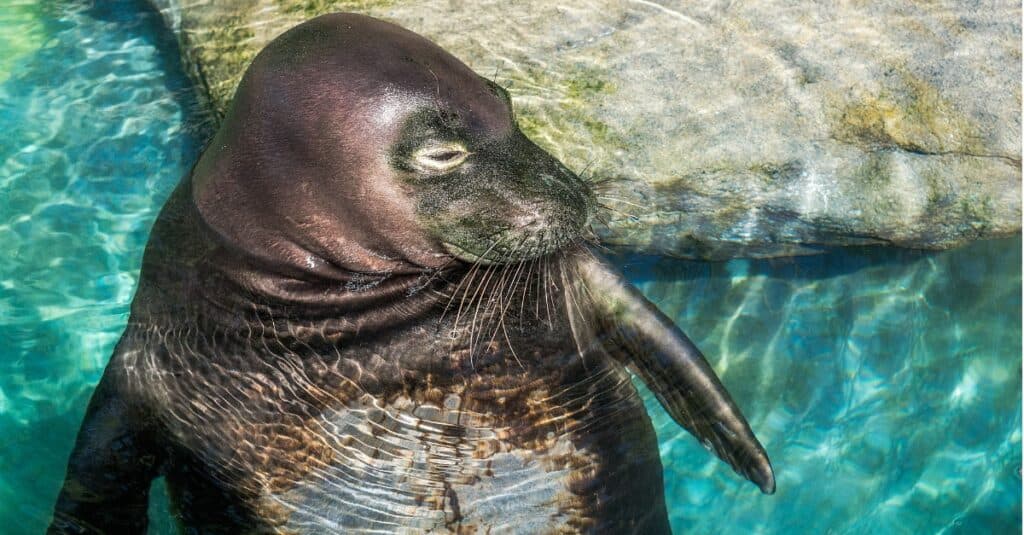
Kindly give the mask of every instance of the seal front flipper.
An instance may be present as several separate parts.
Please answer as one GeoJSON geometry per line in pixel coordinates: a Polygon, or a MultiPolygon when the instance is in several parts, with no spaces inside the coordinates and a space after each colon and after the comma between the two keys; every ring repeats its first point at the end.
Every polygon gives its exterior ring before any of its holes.
{"type": "Polygon", "coordinates": [[[48,530],[48,534],[110,533],[125,534],[146,533],[149,486],[157,471],[157,461],[139,424],[137,409],[130,400],[124,398],[119,385],[123,383],[116,353],[91,399],[69,460],[67,474],[55,508],[52,522],[48,530]]]}
{"type": "Polygon", "coordinates": [[[581,254],[576,264],[586,295],[595,306],[594,314],[601,343],[607,351],[632,367],[644,381],[674,420],[686,429],[741,474],[759,486],[763,492],[770,494],[775,491],[774,474],[765,450],[755,437],[743,415],[701,353],[682,331],[651,303],[612,266],[605,260],[593,254],[581,254]]]}

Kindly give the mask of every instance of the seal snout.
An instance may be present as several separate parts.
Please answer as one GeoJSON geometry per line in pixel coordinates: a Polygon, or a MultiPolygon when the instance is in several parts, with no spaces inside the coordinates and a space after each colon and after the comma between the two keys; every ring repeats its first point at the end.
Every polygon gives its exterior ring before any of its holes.
{"type": "Polygon", "coordinates": [[[515,263],[553,253],[580,239],[588,225],[594,204],[589,186],[559,161],[531,141],[517,129],[491,143],[474,146],[472,141],[465,141],[468,154],[461,164],[442,174],[415,182],[420,191],[420,214],[448,253],[466,262],[500,264],[515,263]]]}

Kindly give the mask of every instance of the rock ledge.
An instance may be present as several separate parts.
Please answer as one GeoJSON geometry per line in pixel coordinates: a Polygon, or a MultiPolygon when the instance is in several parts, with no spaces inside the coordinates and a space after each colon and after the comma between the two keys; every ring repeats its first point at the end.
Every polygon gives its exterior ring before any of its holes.
{"type": "Polygon", "coordinates": [[[271,38],[307,18],[330,11],[355,11],[390,20],[428,37],[511,91],[523,131],[571,167],[592,177],[613,179],[601,200],[607,207],[600,230],[607,243],[645,252],[709,259],[799,254],[834,245],[881,244],[920,248],[948,248],[971,240],[1019,233],[1021,221],[1021,101],[1020,6],[1010,2],[932,2],[908,5],[897,0],[839,5],[784,1],[679,3],[644,1],[587,0],[568,6],[535,0],[421,3],[403,0],[151,0],[179,36],[186,65],[199,82],[216,117],[222,114],[247,63],[271,38]]]}

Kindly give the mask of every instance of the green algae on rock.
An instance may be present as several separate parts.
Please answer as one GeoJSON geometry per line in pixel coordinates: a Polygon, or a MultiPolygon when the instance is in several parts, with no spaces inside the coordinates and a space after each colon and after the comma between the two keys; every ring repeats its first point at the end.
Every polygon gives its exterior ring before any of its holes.
{"type": "Polygon", "coordinates": [[[985,148],[980,129],[975,127],[969,118],[959,113],[954,104],[942,98],[937,89],[926,82],[902,71],[895,78],[894,82],[887,84],[879,94],[862,96],[842,109],[842,116],[834,127],[838,139],[850,143],[861,143],[869,147],[884,149],[897,149],[926,154],[940,154],[957,152],[969,155],[983,155],[985,148]]]}
{"type": "Polygon", "coordinates": [[[918,248],[947,248],[969,240],[1015,234],[1020,231],[1021,125],[1020,5],[1004,0],[982,10],[952,0],[909,5],[898,1],[832,6],[809,2],[688,3],[671,7],[649,2],[589,0],[565,6],[546,2],[452,1],[439,6],[400,0],[246,0],[210,1],[152,0],[179,36],[187,65],[201,84],[216,116],[222,115],[248,62],[272,38],[306,18],[333,11],[355,11],[392,21],[428,37],[511,91],[522,130],[554,155],[594,179],[610,179],[602,190],[602,236],[607,243],[641,251],[700,258],[802,254],[823,246],[879,243],[918,248]]]}

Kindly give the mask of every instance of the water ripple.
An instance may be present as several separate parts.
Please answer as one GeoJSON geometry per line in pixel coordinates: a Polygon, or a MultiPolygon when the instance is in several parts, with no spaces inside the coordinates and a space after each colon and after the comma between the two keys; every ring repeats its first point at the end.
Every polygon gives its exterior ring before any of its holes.
{"type": "Polygon", "coordinates": [[[749,418],[772,458],[779,482],[777,495],[764,497],[735,477],[727,467],[709,458],[696,442],[677,427],[648,395],[648,405],[659,433],[673,526],[701,532],[795,532],[836,533],[1010,532],[1020,528],[1021,329],[1021,239],[978,242],[957,250],[935,253],[868,248],[843,250],[817,257],[712,264],[643,258],[621,258],[632,278],[702,346],[749,418]]]}
{"type": "MultiPolygon", "coordinates": [[[[632,278],[705,349],[771,454],[778,476],[778,494],[766,498],[709,455],[647,398],[660,438],[671,518],[677,532],[751,533],[1002,532],[1019,530],[1021,514],[1021,240],[1017,237],[940,253],[871,249],[843,251],[811,258],[709,264],[642,258],[619,258],[632,278]]],[[[17,532],[38,533],[44,529],[85,404],[126,321],[149,228],[166,195],[195,158],[201,137],[193,134],[196,107],[173,44],[142,0],[70,1],[17,0],[0,6],[0,175],[0,333],[4,341],[0,357],[0,524],[17,532]]],[[[509,60],[498,77],[517,88],[527,107],[560,98],[557,72],[538,87],[509,60]]],[[[151,533],[171,533],[165,502],[157,499],[151,533]]],[[[494,496],[494,516],[507,494],[531,490],[511,488],[494,496]]],[[[392,449],[395,437],[383,432],[377,439],[392,449]]],[[[359,451],[336,444],[339,455],[360,455],[359,451]]]]}

